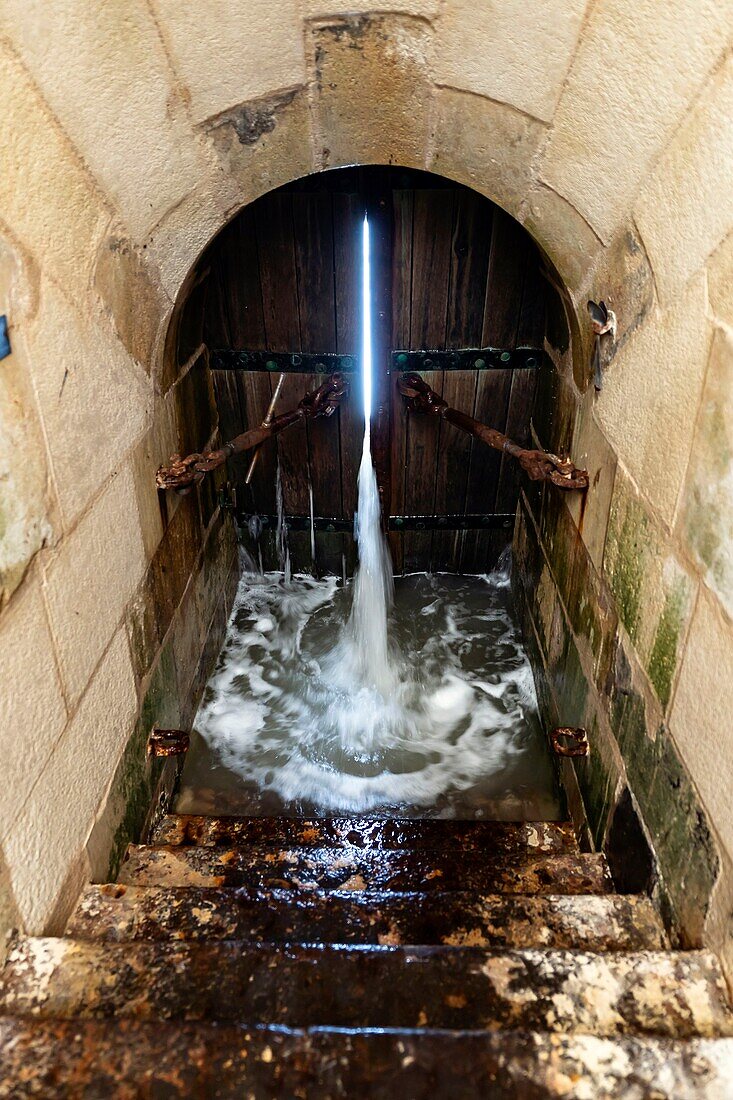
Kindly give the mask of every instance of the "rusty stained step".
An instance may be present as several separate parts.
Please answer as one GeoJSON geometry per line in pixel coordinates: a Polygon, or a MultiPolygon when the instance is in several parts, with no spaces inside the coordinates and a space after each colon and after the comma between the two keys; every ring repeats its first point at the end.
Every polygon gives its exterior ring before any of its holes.
{"type": "Polygon", "coordinates": [[[458,852],[438,849],[365,851],[357,848],[318,848],[254,846],[247,849],[185,846],[130,846],[118,880],[125,884],[179,886],[245,886],[271,888],[318,888],[356,891],[373,890],[423,891],[448,890],[477,891],[484,893],[557,894],[612,893],[612,882],[603,854],[506,854],[499,852],[458,852]]]}
{"type": "Polygon", "coordinates": [[[679,1100],[726,1100],[733,1077],[733,1043],[732,1039],[673,1041],[645,1038],[600,1039],[592,1036],[510,1032],[490,1033],[430,1031],[410,1032],[251,1030],[191,1023],[177,1025],[120,1020],[111,1029],[107,1021],[52,1021],[0,1019],[0,1048],[3,1052],[0,1098],[4,1100],[91,1098],[153,1100],[162,1097],[216,1097],[220,1100],[269,1100],[273,1097],[316,1097],[327,1100],[364,1096],[377,1100],[392,1100],[400,1095],[415,1100],[521,1100],[592,1098],[679,1100]]]}
{"type": "Polygon", "coordinates": [[[733,1036],[733,1021],[726,999],[726,990],[717,960],[709,952],[650,952],[613,954],[544,950],[495,952],[475,947],[362,947],[249,945],[231,941],[201,944],[176,941],[116,944],[51,938],[21,938],[11,947],[0,984],[0,1013],[62,1018],[123,1016],[293,1026],[543,1030],[601,1035],[652,1034],[670,1038],[733,1036]]]}
{"type": "Polygon", "coordinates": [[[640,896],[596,895],[531,897],[511,895],[478,897],[470,892],[357,894],[283,890],[137,887],[118,884],[87,887],[65,933],[74,938],[116,941],[178,938],[188,940],[234,939],[244,941],[437,945],[499,947],[545,947],[600,951],[630,951],[662,949],[668,945],[664,930],[649,898],[640,896]]]}
{"type": "Polygon", "coordinates": [[[428,819],[409,820],[364,818],[337,818],[299,819],[256,817],[211,817],[191,815],[170,815],[163,818],[152,834],[151,842],[160,845],[195,845],[233,847],[254,844],[306,847],[357,847],[367,849],[449,849],[491,851],[504,854],[578,852],[578,846],[571,822],[508,822],[428,819]]]}

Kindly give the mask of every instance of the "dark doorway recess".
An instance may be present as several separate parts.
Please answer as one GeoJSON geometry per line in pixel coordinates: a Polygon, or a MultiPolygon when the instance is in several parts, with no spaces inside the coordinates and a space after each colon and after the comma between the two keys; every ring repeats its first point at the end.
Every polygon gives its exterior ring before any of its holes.
{"type": "Polygon", "coordinates": [[[429,173],[399,168],[366,167],[337,170],[306,178],[268,194],[241,211],[202,255],[178,328],[178,357],[185,362],[203,341],[209,352],[222,437],[227,439],[262,421],[281,369],[287,370],[278,408],[290,408],[333,367],[355,370],[351,396],[332,421],[314,421],[292,428],[262,453],[252,484],[245,485],[248,457],[233,459],[227,472],[239,516],[265,516],[265,558],[270,544],[278,459],[286,513],[294,517],[290,541],[294,568],[311,568],[309,517],[311,490],[316,523],[317,572],[342,571],[342,557],[353,563],[353,541],[348,529],[356,506],[356,482],[363,428],[359,367],[360,319],[361,222],[366,211],[372,227],[375,336],[373,448],[396,573],[430,569],[473,573],[490,569],[511,535],[520,482],[512,463],[443,422],[407,415],[393,385],[404,352],[417,353],[472,349],[477,355],[410,355],[410,362],[448,402],[526,445],[544,355],[545,289],[540,253],[525,230],[501,209],[476,192],[429,173]]]}

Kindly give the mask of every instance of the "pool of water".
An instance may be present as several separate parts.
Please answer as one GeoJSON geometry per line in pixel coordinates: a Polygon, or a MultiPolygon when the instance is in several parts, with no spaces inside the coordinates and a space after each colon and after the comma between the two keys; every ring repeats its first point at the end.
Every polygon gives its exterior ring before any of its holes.
{"type": "Polygon", "coordinates": [[[219,814],[355,814],[537,820],[563,817],[552,765],[540,725],[531,671],[513,614],[508,574],[499,572],[483,577],[420,574],[398,579],[388,627],[394,676],[389,686],[359,683],[345,630],[352,593],[332,578],[295,577],[286,585],[279,573],[242,576],[221,655],[199,708],[176,807],[177,812],[219,814]]]}

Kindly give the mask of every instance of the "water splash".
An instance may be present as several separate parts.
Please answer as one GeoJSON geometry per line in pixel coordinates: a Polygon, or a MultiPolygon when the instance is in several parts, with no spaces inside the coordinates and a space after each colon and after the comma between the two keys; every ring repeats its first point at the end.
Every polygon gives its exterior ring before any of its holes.
{"type": "Polygon", "coordinates": [[[504,572],[481,578],[416,575],[399,579],[389,623],[400,664],[398,681],[386,695],[375,686],[349,679],[344,663],[334,665],[334,654],[350,644],[347,634],[353,585],[344,590],[336,578],[295,577],[287,590],[277,574],[242,578],[224,648],[194,724],[201,738],[194,738],[183,779],[180,812],[370,812],[548,819],[558,814],[551,767],[538,718],[532,675],[512,614],[507,576],[504,572]]]}

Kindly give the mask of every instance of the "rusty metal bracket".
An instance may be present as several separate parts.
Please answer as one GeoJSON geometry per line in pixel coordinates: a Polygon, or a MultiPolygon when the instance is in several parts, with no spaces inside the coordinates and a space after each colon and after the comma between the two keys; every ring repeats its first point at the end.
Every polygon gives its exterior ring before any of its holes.
{"type": "Polygon", "coordinates": [[[586,729],[578,727],[557,727],[551,731],[549,737],[552,750],[556,755],[564,757],[587,757],[589,753],[589,746],[586,729]]]}
{"type": "Polygon", "coordinates": [[[154,727],[151,731],[147,746],[147,754],[152,757],[161,758],[186,754],[190,743],[190,737],[188,732],[178,729],[161,729],[154,727]]]}

